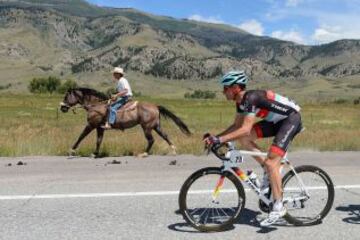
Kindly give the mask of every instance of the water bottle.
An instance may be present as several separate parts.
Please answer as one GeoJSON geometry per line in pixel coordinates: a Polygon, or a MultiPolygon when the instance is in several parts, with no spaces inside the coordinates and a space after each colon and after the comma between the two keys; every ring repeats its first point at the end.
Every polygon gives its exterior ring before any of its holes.
{"type": "Polygon", "coordinates": [[[259,188],[260,186],[260,182],[256,174],[256,173],[251,170],[247,171],[247,176],[248,176],[250,181],[257,187],[259,188]]]}

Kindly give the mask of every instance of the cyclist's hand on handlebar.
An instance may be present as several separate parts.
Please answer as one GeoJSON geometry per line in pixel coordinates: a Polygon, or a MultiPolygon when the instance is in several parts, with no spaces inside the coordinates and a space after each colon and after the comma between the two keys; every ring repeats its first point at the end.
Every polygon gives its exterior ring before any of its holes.
{"type": "Polygon", "coordinates": [[[210,134],[212,133],[208,133],[208,132],[204,134],[202,140],[204,140],[212,135],[210,134]]]}
{"type": "Polygon", "coordinates": [[[204,140],[205,144],[209,146],[215,146],[220,144],[221,142],[220,143],[220,139],[219,137],[210,135],[211,136],[206,137],[204,140]]]}

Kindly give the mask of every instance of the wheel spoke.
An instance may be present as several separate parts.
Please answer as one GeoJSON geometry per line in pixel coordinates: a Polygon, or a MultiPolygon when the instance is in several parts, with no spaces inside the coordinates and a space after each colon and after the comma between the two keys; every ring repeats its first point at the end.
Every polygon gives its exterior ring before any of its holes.
{"type": "Polygon", "coordinates": [[[179,197],[180,209],[182,209],[183,216],[186,221],[194,227],[202,231],[217,231],[222,230],[230,226],[237,219],[244,204],[245,194],[241,184],[235,176],[224,175],[224,174],[219,167],[215,172],[213,168],[208,168],[213,171],[205,172],[200,170],[185,182],[179,197]],[[223,189],[222,194],[217,197],[215,202],[209,194],[213,190],[214,183],[218,182],[218,179],[224,179],[224,185],[227,189],[223,189]],[[195,194],[189,194],[191,193],[197,193],[195,194]]]}
{"type": "Polygon", "coordinates": [[[316,223],[321,219],[325,217],[330,210],[334,199],[334,188],[331,180],[323,170],[313,166],[302,166],[295,168],[297,175],[288,174],[283,178],[284,190],[283,194],[284,196],[284,203],[288,210],[289,217],[287,219],[290,223],[301,224],[309,224],[316,223]]]}

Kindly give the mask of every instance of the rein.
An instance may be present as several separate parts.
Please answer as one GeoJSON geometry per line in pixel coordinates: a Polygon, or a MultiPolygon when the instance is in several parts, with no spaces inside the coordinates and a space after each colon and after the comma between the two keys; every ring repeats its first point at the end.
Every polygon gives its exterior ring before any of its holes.
{"type": "Polygon", "coordinates": [[[69,107],[69,111],[70,109],[73,113],[74,114],[78,113],[75,111],[80,108],[85,109],[85,106],[94,106],[106,104],[110,104],[110,100],[112,99],[107,99],[102,101],[95,103],[97,104],[79,104],[69,107]]]}

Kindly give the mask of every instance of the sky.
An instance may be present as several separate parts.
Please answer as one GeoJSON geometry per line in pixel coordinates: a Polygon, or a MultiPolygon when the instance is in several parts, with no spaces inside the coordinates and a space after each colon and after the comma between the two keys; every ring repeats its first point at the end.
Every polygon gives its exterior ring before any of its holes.
{"type": "Polygon", "coordinates": [[[326,43],[341,39],[360,39],[360,0],[207,0],[180,0],[176,1],[166,0],[88,0],[88,2],[100,6],[104,6],[122,8],[133,8],[156,15],[168,16],[180,19],[189,19],[206,22],[227,24],[237,27],[255,35],[262,36],[268,36],[284,40],[292,41],[300,44],[315,45],[326,43]]]}

